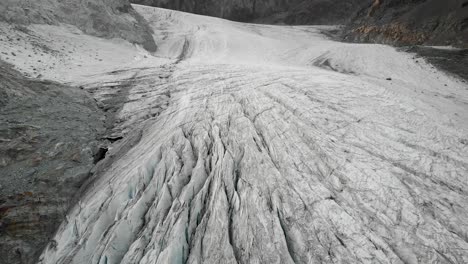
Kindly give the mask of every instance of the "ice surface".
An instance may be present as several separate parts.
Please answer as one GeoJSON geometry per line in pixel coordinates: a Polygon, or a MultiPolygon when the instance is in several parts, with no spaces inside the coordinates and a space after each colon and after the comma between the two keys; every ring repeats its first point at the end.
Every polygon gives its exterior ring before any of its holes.
{"type": "MultiPolygon", "coordinates": [[[[323,28],[311,26],[276,26],[244,24],[161,9],[134,6],[153,26],[159,50],[153,55],[124,42],[87,37],[63,27],[38,26],[30,27],[38,42],[53,47],[75,35],[75,40],[63,46],[76,50],[61,52],[55,68],[41,68],[39,72],[43,77],[83,85],[99,100],[115,92],[114,83],[125,81],[126,98],[115,124],[125,136],[141,129],[141,139],[134,147],[118,156],[92,185],[55,235],[56,247],[50,247],[43,253],[41,263],[402,263],[468,263],[468,86],[460,80],[435,69],[423,60],[388,46],[364,44],[345,44],[326,39],[320,32],[323,28]],[[97,53],[102,60],[83,59],[97,53]]],[[[10,60],[15,66],[27,72],[32,63],[27,53],[10,60]]],[[[15,48],[1,42],[2,51],[15,48]]],[[[11,28],[8,34],[21,34],[11,28]]],[[[52,62],[54,56],[44,55],[52,62]]]]}

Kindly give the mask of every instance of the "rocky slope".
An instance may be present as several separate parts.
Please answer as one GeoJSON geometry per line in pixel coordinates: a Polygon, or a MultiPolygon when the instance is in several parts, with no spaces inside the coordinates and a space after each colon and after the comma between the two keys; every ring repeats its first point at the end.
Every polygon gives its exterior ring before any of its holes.
{"type": "Polygon", "coordinates": [[[133,3],[184,11],[199,14],[225,18],[238,21],[257,21],[265,23],[269,23],[306,24],[339,24],[343,23],[349,18],[365,3],[365,1],[355,0],[343,0],[339,1],[331,0],[240,0],[225,1],[205,0],[188,0],[184,1],[170,0],[132,0],[133,3]]]}
{"type": "Polygon", "coordinates": [[[53,24],[64,23],[76,26],[88,34],[109,38],[122,38],[134,43],[140,44],[150,51],[156,51],[156,46],[152,37],[151,30],[144,21],[144,19],[135,12],[127,0],[67,0],[63,1],[53,0],[39,0],[35,1],[23,0],[2,0],[0,3],[0,21],[4,21],[12,23],[25,25],[37,23],[42,24],[53,24]]]}
{"type": "Polygon", "coordinates": [[[366,1],[358,0],[343,0],[339,1],[333,0],[303,0],[288,9],[287,14],[284,21],[286,24],[305,25],[328,24],[346,24],[353,15],[366,5],[366,1]]]}
{"type": "Polygon", "coordinates": [[[0,263],[11,264],[19,263],[24,264],[34,263],[45,246],[50,240],[57,227],[63,220],[73,195],[90,175],[99,151],[100,136],[104,131],[103,113],[92,99],[82,90],[48,81],[37,81],[25,78],[22,74],[12,69],[11,66],[0,61],[0,210],[0,263]]]}
{"type": "Polygon", "coordinates": [[[346,39],[357,41],[375,42],[405,45],[412,44],[422,44],[453,45],[463,47],[468,47],[468,1],[464,0],[412,0],[408,1],[396,0],[376,0],[369,7],[360,11],[350,24],[347,31],[346,39]]]}

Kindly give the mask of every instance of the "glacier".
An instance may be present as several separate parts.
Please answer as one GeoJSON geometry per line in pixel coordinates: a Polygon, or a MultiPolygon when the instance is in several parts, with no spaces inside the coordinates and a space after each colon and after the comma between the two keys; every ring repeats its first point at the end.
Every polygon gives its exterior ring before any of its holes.
{"type": "MultiPolygon", "coordinates": [[[[329,26],[278,26],[241,23],[156,8],[133,5],[150,23],[159,50],[152,55],[140,47],[118,40],[106,40],[84,35],[74,28],[62,26],[35,25],[28,27],[37,41],[55,50],[69,49],[41,57],[42,63],[38,63],[34,53],[18,52],[19,46],[2,46],[3,50],[16,51],[18,55],[10,62],[25,73],[82,87],[101,103],[119,105],[110,136],[124,138],[111,145],[105,159],[97,165],[95,176],[68,215],[39,260],[40,264],[71,263],[390,263],[468,263],[468,83],[435,68],[421,58],[386,45],[341,43],[327,38],[323,32],[334,28],[329,26]],[[41,68],[44,61],[53,66],[41,68]]],[[[4,25],[2,34],[26,34],[4,25]]]]}

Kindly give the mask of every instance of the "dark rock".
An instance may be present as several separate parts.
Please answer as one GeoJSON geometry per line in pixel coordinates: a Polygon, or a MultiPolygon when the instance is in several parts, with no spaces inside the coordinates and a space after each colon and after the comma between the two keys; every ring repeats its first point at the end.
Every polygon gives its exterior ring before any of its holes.
{"type": "Polygon", "coordinates": [[[262,23],[312,24],[339,24],[344,23],[366,3],[361,0],[344,0],[340,1],[328,0],[253,0],[242,1],[240,0],[226,1],[214,1],[210,0],[188,1],[164,0],[130,0],[134,3],[177,10],[199,14],[224,18],[237,21],[242,21],[246,22],[255,21],[262,23]]]}
{"type": "Polygon", "coordinates": [[[437,0],[410,0],[406,1],[396,0],[376,0],[368,2],[367,8],[363,8],[352,20],[346,31],[346,39],[359,41],[409,45],[418,44],[449,45],[464,47],[468,47],[468,9],[458,0],[449,0],[445,1],[437,0]]]}
{"type": "Polygon", "coordinates": [[[121,136],[116,136],[112,137],[106,137],[105,139],[109,140],[112,144],[113,143],[117,141],[121,140],[124,138],[121,136]]]}
{"type": "Polygon", "coordinates": [[[26,78],[6,64],[0,61],[0,134],[0,202],[0,262],[9,264],[36,263],[38,257],[63,218],[75,194],[83,183],[90,175],[90,170],[94,166],[92,151],[85,151],[98,145],[104,131],[103,120],[99,120],[103,114],[96,105],[95,101],[89,97],[86,91],[48,81],[37,81],[26,78]],[[37,106],[42,110],[37,112],[37,106]]]}
{"type": "Polygon", "coordinates": [[[108,150],[108,148],[106,147],[100,147],[96,153],[95,152],[94,158],[94,162],[95,164],[100,161],[104,159],[108,150]]]}

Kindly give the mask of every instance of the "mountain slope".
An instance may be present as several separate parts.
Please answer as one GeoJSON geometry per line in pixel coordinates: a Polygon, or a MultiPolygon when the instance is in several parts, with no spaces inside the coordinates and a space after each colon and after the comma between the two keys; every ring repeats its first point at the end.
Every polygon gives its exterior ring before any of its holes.
{"type": "Polygon", "coordinates": [[[255,21],[270,22],[273,17],[279,16],[281,19],[275,22],[281,22],[289,24],[341,24],[347,21],[366,1],[356,0],[344,0],[340,1],[330,0],[249,0],[217,1],[209,0],[187,1],[165,0],[132,0],[133,3],[165,8],[199,14],[223,18],[238,21],[255,21]]]}
{"type": "Polygon", "coordinates": [[[25,0],[2,0],[0,3],[0,21],[23,25],[34,24],[53,24],[64,23],[76,26],[88,34],[109,38],[122,38],[134,43],[142,45],[149,51],[156,51],[156,46],[152,37],[152,31],[146,24],[143,18],[136,13],[127,0],[37,0],[33,1],[25,0]]]}
{"type": "Polygon", "coordinates": [[[453,45],[468,48],[468,2],[465,0],[449,0],[445,1],[435,0],[414,0],[410,1],[392,0],[384,0],[386,1],[375,0],[371,8],[362,10],[353,20],[349,26],[347,38],[362,41],[381,42],[399,44],[424,44],[453,45]]]}
{"type": "Polygon", "coordinates": [[[281,23],[301,25],[324,24],[343,24],[347,25],[344,36],[346,40],[365,42],[373,42],[402,45],[422,44],[449,45],[468,47],[468,2],[464,0],[450,0],[446,1],[434,0],[412,0],[408,1],[394,0],[347,0],[343,1],[329,0],[253,0],[213,1],[209,0],[193,1],[159,0],[131,0],[135,3],[147,5],[230,19],[232,20],[265,23],[281,23]]]}

